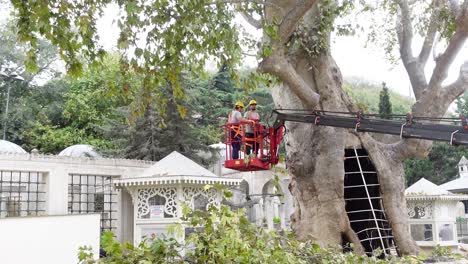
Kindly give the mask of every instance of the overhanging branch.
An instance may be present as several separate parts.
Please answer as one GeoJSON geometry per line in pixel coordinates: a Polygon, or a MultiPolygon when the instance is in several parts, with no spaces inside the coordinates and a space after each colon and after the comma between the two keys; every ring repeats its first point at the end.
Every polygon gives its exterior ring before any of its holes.
{"type": "Polygon", "coordinates": [[[436,65],[433,72],[429,85],[431,87],[435,87],[440,86],[443,81],[447,78],[449,68],[459,52],[463,47],[468,36],[468,25],[464,25],[461,29],[457,30],[450,40],[448,45],[445,51],[441,55],[437,57],[436,65]]]}
{"type": "Polygon", "coordinates": [[[422,92],[427,88],[427,82],[424,70],[425,61],[427,61],[427,57],[429,56],[432,45],[435,36],[436,28],[429,28],[428,34],[435,33],[432,35],[428,35],[418,58],[415,58],[412,51],[413,29],[411,21],[411,12],[409,4],[406,0],[399,1],[399,11],[397,17],[397,21],[396,28],[399,46],[400,55],[403,63],[408,74],[416,99],[420,99],[422,92]]]}
{"type": "Polygon", "coordinates": [[[451,84],[448,85],[442,89],[442,97],[446,100],[445,104],[449,104],[453,102],[456,98],[463,94],[468,88],[468,61],[465,61],[463,65],[461,66],[459,76],[456,81],[451,84]]]}
{"type": "Polygon", "coordinates": [[[403,62],[409,62],[414,59],[412,51],[412,47],[413,31],[412,27],[411,20],[410,8],[406,0],[399,1],[399,12],[397,18],[397,23],[396,27],[397,35],[400,47],[400,52],[403,62]]]}
{"type": "MultiPolygon", "coordinates": [[[[460,74],[457,80],[451,84],[441,88],[428,90],[424,95],[422,99],[415,104],[413,111],[414,115],[419,115],[438,116],[443,115],[453,101],[468,89],[468,60],[460,67],[460,74]]],[[[423,157],[428,151],[430,146],[430,142],[425,140],[404,139],[392,145],[392,146],[395,151],[401,155],[402,159],[412,157],[423,157]]]]}
{"type": "MultiPolygon", "coordinates": [[[[302,20],[304,16],[319,0],[296,0],[294,5],[287,12],[279,26],[278,35],[279,42],[283,45],[287,43],[295,30],[296,30],[298,23],[302,20]]],[[[283,1],[285,0],[280,0],[283,1]]]]}
{"type": "Polygon", "coordinates": [[[433,6],[433,10],[434,10],[431,15],[425,39],[419,55],[418,58],[419,64],[420,62],[423,66],[425,66],[427,62],[433,47],[437,32],[437,28],[439,11],[441,1],[436,0],[432,2],[433,6]]]}
{"type": "Polygon", "coordinates": [[[456,24],[457,28],[455,32],[449,41],[446,49],[441,55],[437,57],[436,63],[429,85],[431,87],[436,87],[440,86],[443,81],[447,78],[449,68],[459,52],[463,47],[468,37],[468,0],[465,0],[463,4],[460,7],[459,14],[456,18],[456,24]]]}
{"type": "Polygon", "coordinates": [[[239,12],[244,19],[245,20],[252,26],[258,29],[261,29],[262,27],[262,21],[254,18],[249,14],[246,12],[239,9],[240,10],[239,12]]]}
{"type": "Polygon", "coordinates": [[[314,109],[317,105],[319,101],[320,96],[315,92],[312,89],[297,72],[293,66],[284,56],[278,55],[271,55],[262,61],[259,66],[259,70],[266,73],[269,73],[277,77],[286,84],[287,84],[289,88],[305,105],[309,109],[314,109]]]}

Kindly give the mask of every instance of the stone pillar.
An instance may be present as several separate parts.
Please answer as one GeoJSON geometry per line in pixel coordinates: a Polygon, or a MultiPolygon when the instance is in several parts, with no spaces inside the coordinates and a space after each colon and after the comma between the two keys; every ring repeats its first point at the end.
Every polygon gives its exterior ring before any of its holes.
{"type": "Polygon", "coordinates": [[[265,216],[267,224],[267,228],[268,230],[272,230],[274,228],[273,217],[273,210],[272,201],[271,197],[266,197],[265,200],[266,200],[265,205],[265,216]]]}
{"type": "Polygon", "coordinates": [[[57,167],[50,171],[46,175],[46,198],[46,213],[49,215],[61,215],[68,214],[68,185],[69,177],[68,172],[65,167],[59,166],[55,166],[57,167]]]}
{"type": "Polygon", "coordinates": [[[258,226],[262,226],[263,224],[263,220],[265,216],[264,211],[265,213],[264,204],[264,200],[265,199],[261,198],[256,206],[256,212],[255,210],[256,218],[256,222],[258,226]]]}
{"type": "Polygon", "coordinates": [[[280,208],[280,214],[281,224],[281,228],[284,229],[286,228],[286,215],[285,204],[283,203],[281,203],[280,208]]]}
{"type": "Polygon", "coordinates": [[[276,196],[272,198],[273,202],[274,217],[281,217],[280,214],[280,207],[281,203],[279,199],[280,198],[276,196]]]}

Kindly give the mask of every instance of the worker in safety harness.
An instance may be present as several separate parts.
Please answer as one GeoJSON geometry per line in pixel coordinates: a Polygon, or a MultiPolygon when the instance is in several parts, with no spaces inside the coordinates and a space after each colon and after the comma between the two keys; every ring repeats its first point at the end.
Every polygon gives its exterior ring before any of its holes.
{"type": "Polygon", "coordinates": [[[255,100],[251,100],[249,103],[250,110],[245,113],[244,116],[246,119],[254,121],[254,124],[250,125],[246,125],[245,131],[246,153],[249,156],[252,152],[252,147],[256,156],[258,154],[259,144],[256,138],[259,136],[253,133],[256,131],[254,129],[255,123],[260,121],[260,116],[258,112],[256,110],[257,103],[255,100]]]}
{"type": "Polygon", "coordinates": [[[254,122],[243,118],[241,113],[244,109],[245,107],[243,103],[243,102],[238,101],[235,105],[235,109],[229,114],[228,123],[233,124],[232,126],[231,124],[231,129],[230,136],[231,134],[232,155],[232,159],[239,159],[239,152],[241,147],[242,135],[241,130],[242,128],[240,124],[235,125],[237,124],[235,123],[244,122],[254,122]]]}

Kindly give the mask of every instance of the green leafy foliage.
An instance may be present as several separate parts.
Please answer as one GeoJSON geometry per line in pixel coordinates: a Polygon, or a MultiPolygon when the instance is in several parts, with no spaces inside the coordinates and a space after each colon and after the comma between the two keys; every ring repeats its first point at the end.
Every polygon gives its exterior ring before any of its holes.
{"type": "MultiPolygon", "coordinates": [[[[410,159],[405,162],[405,170],[407,185],[409,186],[418,180],[423,177],[431,181],[436,184],[441,184],[447,182],[456,178],[458,174],[458,163],[463,156],[468,157],[468,148],[465,146],[452,146],[447,143],[434,143],[432,148],[427,158],[423,159],[410,159]]],[[[458,116],[465,116],[468,114],[467,93],[457,98],[455,113],[458,116]]]]}
{"type": "Polygon", "coordinates": [[[51,78],[59,74],[59,72],[54,65],[57,58],[56,50],[51,44],[41,39],[38,43],[38,51],[35,55],[37,59],[37,71],[33,73],[26,71],[27,66],[24,63],[28,46],[17,42],[17,31],[14,25],[17,21],[11,20],[7,20],[0,24],[0,66],[0,71],[10,74],[14,72],[23,77],[25,81],[6,81],[0,78],[0,111],[3,119],[5,108],[8,87],[10,87],[10,94],[8,120],[6,135],[7,140],[14,142],[27,148],[24,144],[25,137],[23,132],[29,129],[35,122],[40,113],[48,115],[51,114],[51,118],[55,118],[60,109],[56,108],[60,103],[64,86],[63,83],[55,82],[42,86],[36,84],[41,80],[51,78]]]}
{"type": "MultiPolygon", "coordinates": [[[[373,84],[361,79],[352,78],[345,81],[343,88],[350,96],[359,109],[364,110],[364,113],[379,113],[379,108],[380,96],[379,92],[382,91],[382,88],[375,84],[373,84]]],[[[388,94],[393,114],[405,114],[411,112],[411,107],[414,102],[412,99],[408,98],[390,90],[388,90],[388,94]]]]}
{"type": "Polygon", "coordinates": [[[434,143],[434,144],[427,158],[423,159],[408,159],[405,163],[405,174],[408,187],[409,186],[418,180],[423,177],[436,184],[441,184],[447,182],[456,178],[458,174],[458,169],[457,165],[462,156],[468,156],[468,148],[464,146],[452,146],[447,143],[434,143]]]}
{"type": "Polygon", "coordinates": [[[130,140],[126,142],[125,157],[129,158],[151,160],[159,160],[170,153],[175,150],[193,159],[198,160],[197,151],[208,149],[201,139],[202,134],[198,133],[196,128],[192,110],[188,105],[188,100],[176,100],[171,93],[170,89],[163,90],[163,94],[167,99],[166,106],[164,114],[159,113],[157,108],[149,103],[143,117],[137,119],[135,126],[130,129],[130,140]],[[186,108],[185,119],[179,114],[178,109],[179,106],[186,108]]]}
{"type": "MultiPolygon", "coordinates": [[[[377,264],[396,263],[421,263],[420,259],[412,256],[404,258],[389,257],[384,259],[377,257],[380,253],[369,257],[351,252],[344,253],[340,247],[321,248],[311,241],[297,241],[293,234],[287,231],[268,231],[249,222],[244,209],[230,210],[227,206],[223,205],[218,208],[213,206],[206,211],[193,210],[188,207],[183,208],[184,216],[182,220],[184,224],[177,224],[170,229],[172,237],[180,237],[184,232],[185,227],[196,230],[186,237],[184,243],[177,242],[174,238],[160,237],[149,237],[137,246],[133,246],[127,243],[121,245],[114,240],[112,233],[104,233],[101,244],[106,253],[106,257],[100,259],[99,263],[208,263],[278,263],[285,264],[328,263],[332,264],[359,263],[377,264]]],[[[79,254],[80,263],[97,263],[90,249],[86,247],[81,247],[79,254]]]]}
{"type": "MultiPolygon", "coordinates": [[[[18,22],[19,40],[30,44],[28,65],[37,65],[35,54],[41,35],[58,47],[58,52],[66,64],[67,72],[75,76],[81,74],[86,63],[101,64],[105,53],[97,44],[98,40],[96,24],[98,19],[103,13],[106,6],[111,3],[117,4],[122,14],[115,18],[120,31],[117,47],[123,55],[120,67],[123,73],[136,73],[144,80],[138,88],[141,99],[137,101],[143,112],[149,95],[160,104],[165,105],[165,98],[152,96],[163,91],[157,90],[168,83],[175,99],[182,99],[185,93],[180,76],[187,71],[194,76],[203,75],[205,65],[208,59],[215,59],[220,67],[223,62],[233,67],[240,62],[241,50],[238,31],[234,21],[235,10],[233,5],[222,1],[202,0],[173,2],[165,0],[154,1],[150,5],[146,0],[126,1],[96,1],[74,2],[56,0],[52,1],[25,1],[11,0],[18,22]]],[[[185,111],[179,106],[180,112],[185,111]]],[[[158,111],[164,111],[164,107],[158,111]]]]}
{"type": "Polygon", "coordinates": [[[457,98],[455,102],[456,104],[456,109],[455,113],[459,116],[468,116],[468,93],[464,93],[463,95],[457,98]]]}
{"type": "MultiPolygon", "coordinates": [[[[237,101],[243,101],[246,106],[251,99],[255,99],[258,103],[257,110],[260,114],[264,122],[272,121],[268,119],[274,107],[272,97],[269,88],[264,84],[253,90],[240,89],[230,77],[226,64],[215,74],[211,80],[189,79],[185,81],[191,104],[197,116],[196,121],[201,133],[205,135],[204,140],[205,144],[213,144],[223,141],[224,132],[222,127],[227,121],[228,115],[233,109],[233,104],[237,101]]],[[[241,73],[241,79],[246,79],[250,78],[250,69],[241,73]]]]}
{"type": "Polygon", "coordinates": [[[37,52],[33,54],[27,52],[29,46],[23,43],[19,43],[17,39],[18,29],[14,26],[19,22],[16,20],[7,20],[2,23],[0,21],[0,43],[2,44],[0,47],[0,70],[8,73],[15,72],[24,78],[27,85],[29,85],[41,79],[47,78],[51,78],[59,74],[58,68],[54,65],[58,58],[56,48],[49,42],[43,39],[39,39],[37,43],[37,52]],[[36,62],[32,65],[28,65],[25,61],[27,62],[28,57],[34,57],[36,62]],[[28,71],[25,69],[30,69],[33,71],[28,71]]]}
{"type": "MultiPolygon", "coordinates": [[[[22,132],[23,138],[21,143],[29,149],[35,148],[44,153],[56,153],[73,144],[89,144],[99,148],[112,148],[113,144],[112,139],[105,138],[99,127],[104,125],[106,119],[115,118],[115,109],[129,104],[127,98],[120,96],[110,96],[116,88],[122,85],[122,77],[119,71],[118,56],[109,56],[104,58],[105,64],[99,68],[91,67],[78,79],[65,78],[45,85],[52,90],[42,89],[38,90],[44,94],[36,92],[27,98],[29,102],[38,98],[41,99],[38,111],[30,126],[22,132]],[[54,107],[48,110],[52,106],[54,107]]],[[[39,102],[33,102],[34,106],[39,102]]],[[[29,107],[22,107],[23,110],[29,107]]]]}
{"type": "Polygon", "coordinates": [[[304,23],[300,24],[294,34],[292,45],[297,45],[304,49],[310,56],[314,57],[325,52],[330,52],[329,41],[329,33],[336,30],[337,34],[342,35],[352,34],[355,33],[350,24],[335,23],[337,17],[341,17],[349,13],[354,7],[353,1],[346,0],[344,1],[337,1],[326,0],[318,2],[317,6],[318,12],[321,16],[316,18],[318,19],[312,23],[304,23]]]}
{"type": "MultiPolygon", "coordinates": [[[[273,104],[268,88],[264,86],[254,90],[240,89],[232,79],[226,64],[220,71],[212,76],[205,74],[199,78],[193,78],[191,74],[184,74],[181,81],[187,93],[183,98],[177,99],[170,85],[158,88],[159,92],[153,93],[154,100],[147,96],[142,96],[140,86],[146,80],[134,72],[123,75],[120,71],[120,56],[113,54],[103,57],[101,66],[88,66],[80,77],[75,79],[66,77],[54,79],[41,86],[35,86],[24,83],[12,83],[7,138],[29,150],[36,148],[43,153],[56,153],[73,144],[91,144],[106,155],[112,156],[158,160],[175,149],[197,160],[194,153],[210,144],[217,143],[223,140],[223,131],[221,127],[226,121],[233,104],[236,100],[248,101],[255,95],[262,113],[268,114],[273,104]],[[147,107],[139,109],[143,102],[147,107]],[[164,98],[164,103],[159,103],[160,98],[164,98]],[[185,117],[179,116],[183,112],[185,117]]],[[[250,78],[250,71],[244,71],[241,80],[250,78]]],[[[0,93],[0,107],[4,108],[4,93],[0,93]]],[[[5,58],[17,58],[15,56],[2,53],[5,58]]],[[[6,84],[2,83],[1,89],[7,89],[6,84]]],[[[16,55],[21,52],[12,50],[16,55]]],[[[21,59],[15,59],[19,64],[21,59]]]]}
{"type": "MultiPolygon", "coordinates": [[[[350,15],[354,17],[355,23],[355,28],[359,29],[363,32],[366,32],[368,44],[372,44],[382,49],[385,53],[388,60],[394,64],[399,61],[400,55],[398,49],[397,28],[397,17],[400,11],[399,4],[400,0],[386,0],[384,1],[355,1],[353,6],[356,11],[350,15]]],[[[438,36],[444,41],[449,40],[457,29],[457,24],[454,16],[450,9],[450,1],[407,1],[409,6],[411,29],[415,36],[425,38],[431,23],[431,17],[435,17],[438,36]]]]}

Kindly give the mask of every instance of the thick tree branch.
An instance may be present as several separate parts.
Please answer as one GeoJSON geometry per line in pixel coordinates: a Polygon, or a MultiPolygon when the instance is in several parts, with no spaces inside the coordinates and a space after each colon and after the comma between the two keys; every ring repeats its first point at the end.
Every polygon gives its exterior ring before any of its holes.
{"type": "Polygon", "coordinates": [[[437,57],[436,66],[433,71],[433,73],[429,85],[431,87],[435,87],[440,86],[443,81],[447,78],[448,74],[449,68],[459,52],[463,47],[468,36],[468,24],[462,26],[457,30],[450,40],[448,45],[445,51],[441,55],[437,57]]]}
{"type": "Polygon", "coordinates": [[[409,6],[407,0],[403,0],[399,2],[399,12],[397,18],[397,23],[396,27],[397,35],[400,47],[400,52],[403,62],[409,62],[414,59],[412,51],[412,47],[413,31],[411,21],[410,7],[409,6]]]}
{"type": "MultiPolygon", "coordinates": [[[[306,13],[319,1],[317,0],[296,0],[292,8],[288,10],[281,23],[279,27],[278,33],[278,37],[280,44],[284,45],[288,42],[293,33],[296,29],[298,24],[303,18],[306,13]]],[[[280,0],[283,1],[285,0],[280,0]]]]}
{"type": "Polygon", "coordinates": [[[403,139],[396,143],[390,145],[390,147],[400,160],[403,161],[408,158],[423,158],[427,157],[429,151],[432,145],[432,141],[427,140],[413,139],[403,139]]]}
{"type": "MultiPolygon", "coordinates": [[[[464,44],[468,36],[468,0],[465,0],[464,4],[456,20],[457,26],[457,30],[451,38],[445,51],[436,59],[436,65],[429,83],[422,91],[419,86],[415,85],[415,80],[418,72],[423,74],[424,67],[421,66],[430,54],[430,47],[434,45],[434,40],[436,33],[432,36],[433,32],[430,25],[428,29],[428,34],[420,54],[416,63],[412,59],[412,54],[406,51],[411,51],[411,44],[408,40],[408,36],[412,37],[412,31],[404,29],[406,23],[405,18],[406,6],[404,1],[400,4],[401,12],[398,35],[399,39],[402,58],[411,80],[417,98],[417,102],[413,107],[413,115],[418,116],[424,115],[431,116],[439,116],[444,115],[449,106],[458,96],[464,92],[468,84],[468,61],[461,68],[459,78],[453,83],[445,87],[441,85],[448,75],[448,69],[464,44]]],[[[409,157],[422,157],[426,155],[430,149],[431,142],[426,140],[405,139],[388,146],[396,152],[402,160],[409,157]]]]}
{"type": "Polygon", "coordinates": [[[278,25],[277,36],[272,37],[264,34],[263,44],[271,47],[272,51],[271,55],[263,59],[258,68],[262,72],[271,74],[279,78],[279,80],[285,83],[288,87],[301,101],[306,109],[314,109],[319,102],[320,95],[314,91],[297,72],[295,68],[285,56],[286,45],[289,41],[293,33],[304,16],[319,0],[266,0],[270,3],[280,7],[274,8],[269,6],[265,6],[265,13],[264,18],[266,23],[278,25]]]}
{"type": "Polygon", "coordinates": [[[463,65],[461,66],[459,76],[457,80],[451,84],[448,85],[442,89],[442,95],[443,103],[447,104],[451,104],[454,100],[465,92],[468,88],[468,61],[465,61],[463,65]]]}
{"type": "Polygon", "coordinates": [[[271,74],[278,77],[282,81],[287,84],[290,90],[304,103],[306,108],[310,109],[314,109],[318,103],[320,96],[315,92],[312,89],[296,71],[292,64],[283,56],[274,54],[266,58],[260,63],[259,68],[260,71],[271,74]]]}
{"type": "Polygon", "coordinates": [[[428,34],[434,33],[434,35],[428,35],[424,43],[421,53],[417,58],[415,58],[412,51],[413,29],[411,21],[411,13],[409,3],[405,0],[399,1],[399,12],[397,16],[397,21],[396,28],[401,58],[407,72],[416,98],[420,98],[422,93],[427,86],[427,82],[424,70],[424,66],[430,53],[430,50],[435,36],[436,28],[430,27],[428,31],[428,34]]]}
{"type": "Polygon", "coordinates": [[[438,41],[439,43],[440,38],[440,34],[438,33],[437,32],[435,38],[434,43],[432,49],[433,60],[436,61],[438,56],[437,51],[438,41]]]}
{"type": "MultiPolygon", "coordinates": [[[[468,60],[460,67],[460,74],[457,80],[451,84],[439,89],[433,89],[426,91],[422,99],[414,105],[413,113],[416,115],[421,115],[423,114],[431,116],[439,116],[443,115],[453,101],[468,89],[468,60]]],[[[424,157],[430,149],[431,142],[426,140],[405,139],[392,145],[394,149],[401,157],[403,159],[411,157],[424,157]]]]}
{"type": "Polygon", "coordinates": [[[241,10],[239,6],[239,12],[244,19],[245,20],[252,26],[258,29],[261,29],[262,27],[262,21],[254,18],[249,14],[246,12],[241,10]]]}
{"type": "Polygon", "coordinates": [[[425,66],[427,62],[433,47],[437,32],[438,16],[439,15],[440,1],[434,1],[433,3],[433,7],[434,11],[431,15],[430,20],[428,27],[426,36],[418,58],[419,63],[423,65],[423,67],[425,66]]]}
{"type": "Polygon", "coordinates": [[[460,13],[460,4],[459,0],[449,0],[449,6],[452,14],[456,17],[458,17],[460,13]]]}
{"type": "MultiPolygon", "coordinates": [[[[444,52],[439,56],[437,57],[436,64],[429,85],[431,87],[437,87],[441,86],[442,82],[447,78],[448,74],[449,68],[453,61],[456,57],[459,52],[463,47],[468,37],[468,0],[465,0],[462,6],[459,7],[459,14],[456,18],[456,24],[457,28],[455,32],[449,41],[448,45],[444,52]]],[[[449,3],[453,5],[452,1],[449,3]]]]}

